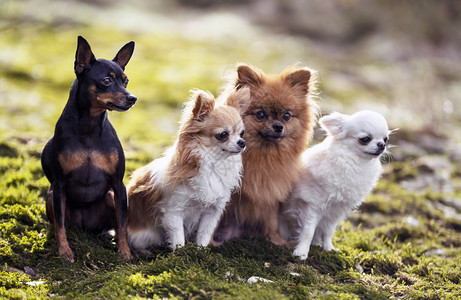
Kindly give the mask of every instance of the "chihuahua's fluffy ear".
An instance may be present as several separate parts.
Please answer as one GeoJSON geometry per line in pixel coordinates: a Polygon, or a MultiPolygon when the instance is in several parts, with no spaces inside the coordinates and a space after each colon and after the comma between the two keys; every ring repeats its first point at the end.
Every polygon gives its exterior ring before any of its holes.
{"type": "Polygon", "coordinates": [[[254,67],[244,64],[239,64],[237,67],[237,79],[235,84],[235,88],[238,90],[246,86],[257,86],[261,84],[263,79],[262,75],[260,71],[254,67]]]}
{"type": "Polygon", "coordinates": [[[343,114],[336,112],[334,112],[329,115],[325,116],[323,116],[319,121],[319,122],[322,128],[331,136],[333,136],[340,139],[346,136],[345,128],[345,123],[349,117],[348,115],[343,114]]]}
{"type": "Polygon", "coordinates": [[[226,99],[225,104],[226,105],[236,108],[240,115],[244,114],[249,106],[251,94],[250,95],[250,90],[248,87],[244,87],[241,89],[237,90],[230,94],[228,98],[226,99]]]}
{"type": "Polygon", "coordinates": [[[192,95],[191,99],[192,113],[191,117],[195,120],[200,121],[200,122],[204,120],[214,108],[215,103],[215,99],[211,93],[200,90],[195,90],[192,95]]]}

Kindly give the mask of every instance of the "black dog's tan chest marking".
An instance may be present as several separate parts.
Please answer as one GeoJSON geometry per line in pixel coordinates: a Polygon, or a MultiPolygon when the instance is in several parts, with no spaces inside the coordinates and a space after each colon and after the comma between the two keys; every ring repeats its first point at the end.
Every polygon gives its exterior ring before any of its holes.
{"type": "Polygon", "coordinates": [[[75,169],[83,166],[89,164],[95,167],[104,171],[109,174],[113,174],[118,163],[119,158],[117,153],[113,152],[108,154],[104,154],[98,151],[94,151],[85,152],[63,153],[59,154],[58,159],[60,165],[65,176],[75,169]]]}

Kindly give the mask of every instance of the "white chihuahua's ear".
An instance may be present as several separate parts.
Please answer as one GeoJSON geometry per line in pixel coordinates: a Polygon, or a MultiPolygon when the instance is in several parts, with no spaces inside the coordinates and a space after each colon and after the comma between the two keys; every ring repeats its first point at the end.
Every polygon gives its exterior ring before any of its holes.
{"type": "Polygon", "coordinates": [[[193,94],[195,98],[195,103],[192,110],[192,115],[193,119],[199,121],[203,121],[209,114],[214,108],[215,103],[215,99],[211,93],[199,90],[197,90],[193,94]]]}
{"type": "Polygon", "coordinates": [[[250,88],[246,87],[244,87],[231,93],[227,99],[226,98],[225,105],[227,105],[236,108],[238,112],[242,115],[245,113],[248,108],[250,101],[251,94],[250,93],[250,88]]]}
{"type": "Polygon", "coordinates": [[[345,121],[347,120],[349,116],[347,115],[336,112],[334,112],[329,115],[321,117],[319,121],[319,122],[321,126],[329,135],[334,136],[337,138],[341,138],[345,136],[344,125],[345,121]]]}

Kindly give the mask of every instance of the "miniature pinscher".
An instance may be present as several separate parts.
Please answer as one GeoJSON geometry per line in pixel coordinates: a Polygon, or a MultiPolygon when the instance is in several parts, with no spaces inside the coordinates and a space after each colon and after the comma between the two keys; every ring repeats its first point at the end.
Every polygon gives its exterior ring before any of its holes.
{"type": "Polygon", "coordinates": [[[54,225],[59,255],[71,262],[75,262],[75,256],[68,243],[65,226],[75,226],[96,233],[115,228],[117,237],[119,255],[128,260],[132,258],[127,241],[126,221],[127,213],[127,195],[125,186],[122,182],[125,170],[125,159],[123,150],[115,130],[108,119],[107,110],[126,111],[134,105],[137,98],[126,90],[128,79],[124,72],[125,67],[131,58],[135,45],[133,41],[123,46],[112,61],[95,58],[88,43],[83,37],[79,36],[74,66],[76,79],[72,85],[68,101],[56,125],[54,135],[44,148],[42,155],[42,166],[45,174],[51,184],[46,200],[46,209],[48,218],[54,225]]]}

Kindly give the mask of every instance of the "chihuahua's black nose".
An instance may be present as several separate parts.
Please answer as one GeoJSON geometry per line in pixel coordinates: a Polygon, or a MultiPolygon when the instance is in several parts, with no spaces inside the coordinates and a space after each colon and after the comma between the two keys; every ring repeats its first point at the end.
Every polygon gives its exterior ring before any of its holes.
{"type": "Polygon", "coordinates": [[[127,101],[128,100],[130,104],[134,104],[137,100],[137,97],[135,95],[131,94],[130,93],[127,97],[127,101]]]}
{"type": "Polygon", "coordinates": [[[240,139],[237,143],[242,149],[245,148],[246,144],[246,141],[244,139],[240,139]]]}
{"type": "Polygon", "coordinates": [[[275,123],[274,125],[273,123],[273,127],[272,125],[274,131],[277,133],[281,133],[283,130],[283,125],[280,123],[275,123]]]}
{"type": "Polygon", "coordinates": [[[380,152],[384,151],[385,147],[385,144],[381,142],[380,141],[377,145],[379,153],[380,152]]]}

